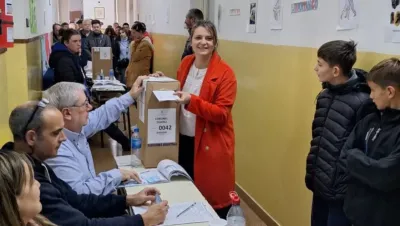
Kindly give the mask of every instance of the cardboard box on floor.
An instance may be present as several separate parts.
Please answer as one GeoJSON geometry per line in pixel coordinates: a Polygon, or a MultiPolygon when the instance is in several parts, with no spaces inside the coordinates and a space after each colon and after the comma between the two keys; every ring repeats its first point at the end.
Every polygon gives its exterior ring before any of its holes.
{"type": "Polygon", "coordinates": [[[93,47],[91,52],[92,56],[92,73],[93,79],[97,79],[97,77],[101,72],[101,70],[103,70],[104,76],[108,76],[109,74],[110,69],[113,69],[112,54],[112,52],[111,47],[93,47]]]}
{"type": "Polygon", "coordinates": [[[138,100],[138,121],[139,132],[142,139],[142,148],[140,153],[140,157],[145,168],[155,168],[161,160],[168,159],[178,162],[179,134],[179,119],[180,105],[175,101],[177,97],[171,95],[175,91],[180,90],[180,84],[177,80],[166,77],[159,78],[151,78],[143,82],[144,90],[138,100]]]}

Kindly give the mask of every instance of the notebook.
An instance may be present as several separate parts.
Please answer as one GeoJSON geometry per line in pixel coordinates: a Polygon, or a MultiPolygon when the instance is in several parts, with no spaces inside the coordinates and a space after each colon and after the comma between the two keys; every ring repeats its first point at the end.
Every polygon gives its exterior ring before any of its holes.
{"type": "MultiPolygon", "coordinates": [[[[206,204],[202,202],[185,202],[183,203],[178,203],[169,205],[168,213],[167,214],[166,219],[162,225],[165,226],[174,225],[189,224],[196,223],[209,222],[218,218],[214,216],[212,212],[206,204]]],[[[140,207],[132,207],[133,212],[136,214],[142,214],[146,212],[149,206],[142,206],[140,207]]]]}
{"type": "Polygon", "coordinates": [[[143,171],[139,173],[140,178],[143,182],[141,183],[136,182],[138,181],[130,180],[121,183],[120,187],[126,187],[143,185],[150,184],[167,183],[176,178],[185,178],[189,180],[193,181],[184,168],[175,162],[168,159],[166,159],[159,162],[158,166],[154,169],[150,169],[143,171]]]}

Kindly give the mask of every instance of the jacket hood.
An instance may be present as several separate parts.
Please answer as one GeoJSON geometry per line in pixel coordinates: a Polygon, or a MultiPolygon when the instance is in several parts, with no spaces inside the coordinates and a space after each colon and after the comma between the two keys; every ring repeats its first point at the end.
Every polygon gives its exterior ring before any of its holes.
{"type": "Polygon", "coordinates": [[[51,68],[55,68],[56,67],[58,62],[62,57],[67,56],[72,56],[72,54],[64,44],[57,42],[52,47],[52,51],[49,58],[49,65],[51,68]]]}
{"type": "Polygon", "coordinates": [[[366,93],[370,94],[370,89],[368,85],[366,80],[366,76],[367,72],[361,69],[353,69],[351,72],[351,76],[348,81],[344,84],[338,85],[332,85],[326,82],[325,81],[322,85],[323,89],[329,89],[333,91],[342,92],[346,92],[354,90],[357,91],[366,93]]]}

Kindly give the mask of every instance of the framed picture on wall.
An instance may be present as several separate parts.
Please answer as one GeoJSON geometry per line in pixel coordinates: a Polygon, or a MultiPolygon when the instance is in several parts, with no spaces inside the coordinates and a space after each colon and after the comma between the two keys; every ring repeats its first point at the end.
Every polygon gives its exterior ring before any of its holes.
{"type": "Polygon", "coordinates": [[[97,19],[105,19],[105,8],[103,7],[95,7],[94,10],[94,18],[97,19]]]}

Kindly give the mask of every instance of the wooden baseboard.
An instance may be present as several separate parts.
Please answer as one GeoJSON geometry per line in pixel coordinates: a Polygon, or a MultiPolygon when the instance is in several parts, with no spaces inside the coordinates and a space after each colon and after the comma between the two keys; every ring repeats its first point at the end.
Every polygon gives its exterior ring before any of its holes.
{"type": "Polygon", "coordinates": [[[239,196],[250,208],[266,225],[271,226],[280,226],[280,224],[271,216],[254,200],[240,185],[236,183],[235,189],[239,196]]]}

